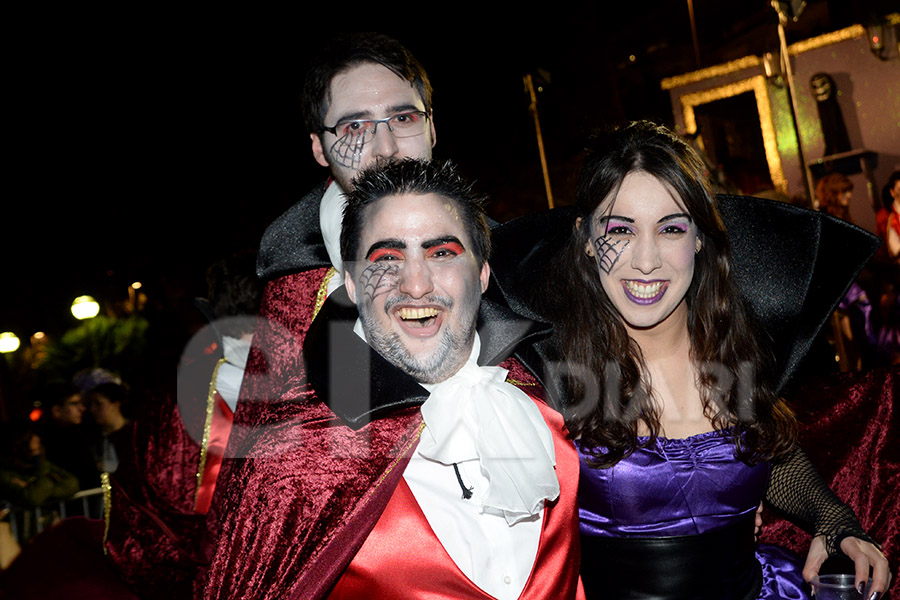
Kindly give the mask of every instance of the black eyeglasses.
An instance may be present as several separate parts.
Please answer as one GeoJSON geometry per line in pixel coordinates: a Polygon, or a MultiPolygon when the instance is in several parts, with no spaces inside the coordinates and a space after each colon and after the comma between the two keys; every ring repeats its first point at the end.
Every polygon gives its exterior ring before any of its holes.
{"type": "Polygon", "coordinates": [[[322,127],[323,131],[332,133],[338,137],[350,136],[375,135],[379,124],[386,123],[389,129],[396,138],[414,137],[424,133],[429,116],[425,111],[411,111],[394,115],[383,119],[363,120],[354,120],[339,122],[333,127],[322,127]]]}

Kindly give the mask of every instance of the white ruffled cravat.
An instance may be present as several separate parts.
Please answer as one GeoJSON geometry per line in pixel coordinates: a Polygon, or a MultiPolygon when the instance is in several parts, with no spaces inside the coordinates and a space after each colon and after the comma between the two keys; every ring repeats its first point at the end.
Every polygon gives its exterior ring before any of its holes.
{"type": "Polygon", "coordinates": [[[480,350],[480,340],[476,334],[472,353],[461,369],[448,379],[437,384],[421,384],[432,393],[421,409],[426,428],[422,434],[417,451],[421,456],[447,465],[477,459],[482,473],[488,481],[488,487],[482,496],[483,511],[504,516],[509,525],[542,512],[545,500],[555,500],[559,494],[559,484],[555,470],[555,454],[551,432],[532,399],[521,390],[505,381],[507,370],[499,367],[481,367],[475,362],[480,350]]]}
{"type": "MultiPolygon", "coordinates": [[[[509,525],[541,513],[545,501],[557,499],[560,490],[555,470],[555,452],[551,433],[534,401],[520,389],[505,381],[507,370],[499,367],[480,367],[476,361],[480,351],[480,339],[476,334],[471,354],[462,368],[448,379],[437,384],[420,384],[431,393],[421,410],[426,427],[421,436],[417,451],[421,456],[448,466],[468,460],[478,460],[481,472],[488,481],[488,488],[481,494],[483,511],[504,517],[509,525]]],[[[365,340],[361,325],[358,320],[354,331],[365,340]]]]}

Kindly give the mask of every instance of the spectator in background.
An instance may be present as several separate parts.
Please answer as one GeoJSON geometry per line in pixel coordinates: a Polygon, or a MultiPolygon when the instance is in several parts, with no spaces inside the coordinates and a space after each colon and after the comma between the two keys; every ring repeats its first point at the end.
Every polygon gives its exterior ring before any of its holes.
{"type": "Polygon", "coordinates": [[[44,454],[43,446],[34,424],[29,419],[4,423],[0,443],[0,497],[17,505],[34,507],[66,499],[78,491],[78,480],[75,476],[47,460],[44,454]]]}
{"type": "MultiPolygon", "coordinates": [[[[834,315],[832,326],[832,335],[842,370],[864,370],[871,364],[875,346],[871,341],[872,336],[865,333],[864,329],[871,329],[872,306],[869,295],[858,280],[853,282],[834,315]]],[[[852,222],[849,207],[853,186],[852,182],[844,174],[835,172],[826,175],[819,180],[816,186],[816,209],[848,222],[852,222]]]]}
{"type": "Polygon", "coordinates": [[[877,213],[876,234],[882,239],[884,255],[895,262],[900,262],[900,171],[894,171],[889,178],[882,190],[882,207],[877,213]]]}
{"type": "Polygon", "coordinates": [[[256,275],[256,251],[247,251],[224,259],[210,266],[207,272],[208,300],[214,326],[221,338],[224,361],[219,370],[215,385],[232,412],[236,407],[239,392],[254,332],[262,294],[262,286],[256,275]]]}
{"type": "Polygon", "coordinates": [[[255,274],[256,250],[237,252],[211,265],[206,271],[207,297],[195,299],[195,304],[210,324],[199,330],[183,352],[178,371],[177,394],[134,405],[132,426],[125,427],[130,436],[128,451],[118,448],[119,465],[109,478],[109,512],[104,547],[106,562],[117,580],[124,582],[143,599],[197,598],[193,583],[200,566],[208,561],[206,540],[213,537],[214,516],[207,515],[232,423],[232,418],[259,309],[261,286],[255,274]]]}
{"type": "Polygon", "coordinates": [[[841,173],[831,173],[821,178],[816,186],[816,197],[818,209],[846,221],[851,222],[849,206],[852,195],[853,185],[849,178],[841,173]]]}
{"type": "Polygon", "coordinates": [[[202,472],[194,495],[196,512],[206,513],[209,507],[229,436],[256,325],[262,294],[262,285],[256,275],[256,250],[238,252],[214,263],[208,268],[206,276],[208,292],[207,298],[197,299],[195,303],[208,319],[216,351],[197,355],[187,352],[179,366],[178,385],[178,402],[180,415],[189,434],[200,447],[199,463],[191,468],[192,473],[202,472]]]}
{"type": "Polygon", "coordinates": [[[47,459],[73,474],[78,478],[80,489],[84,490],[96,488],[100,485],[100,475],[90,450],[90,439],[83,423],[86,407],[79,390],[72,382],[48,386],[43,399],[44,414],[41,422],[40,433],[47,459]]]}
{"type": "Polygon", "coordinates": [[[842,333],[850,346],[847,350],[852,362],[851,367],[859,371],[900,364],[900,284],[900,270],[896,264],[874,262],[865,268],[850,288],[838,307],[837,314],[841,324],[842,333]]]}
{"type": "Polygon", "coordinates": [[[126,445],[130,433],[128,411],[128,389],[125,383],[110,381],[97,385],[85,393],[85,398],[91,418],[99,431],[93,442],[94,459],[100,472],[114,473],[118,467],[119,457],[126,445]]]}
{"type": "MultiPolygon", "coordinates": [[[[12,536],[11,526],[3,520],[3,502],[0,504],[0,598],[23,599],[64,598],[68,600],[94,598],[125,600],[138,600],[106,566],[102,546],[104,520],[74,516],[60,519],[57,510],[41,510],[42,531],[36,532],[37,511],[25,510],[25,518],[17,519],[16,537],[12,536]]],[[[2,463],[0,467],[0,500],[10,491],[20,502],[27,500],[29,504],[40,505],[65,499],[78,490],[78,479],[40,456],[40,442],[30,421],[20,422],[4,424],[0,436],[2,463]]]]}

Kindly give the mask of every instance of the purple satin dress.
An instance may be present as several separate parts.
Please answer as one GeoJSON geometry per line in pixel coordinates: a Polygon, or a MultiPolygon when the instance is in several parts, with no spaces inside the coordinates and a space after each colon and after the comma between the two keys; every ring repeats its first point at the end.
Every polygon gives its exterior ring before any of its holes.
{"type": "MultiPolygon", "coordinates": [[[[700,534],[729,525],[756,510],[765,492],[769,475],[769,463],[748,465],[735,458],[733,444],[725,433],[709,432],[682,439],[659,438],[649,448],[640,448],[611,468],[599,469],[588,466],[583,446],[576,440],[581,464],[579,491],[580,535],[613,537],[636,536],[658,537],[700,534]]],[[[802,578],[803,560],[791,550],[771,545],[759,545],[755,554],[762,567],[763,583],[759,599],[808,599],[807,587],[802,578]]]]}

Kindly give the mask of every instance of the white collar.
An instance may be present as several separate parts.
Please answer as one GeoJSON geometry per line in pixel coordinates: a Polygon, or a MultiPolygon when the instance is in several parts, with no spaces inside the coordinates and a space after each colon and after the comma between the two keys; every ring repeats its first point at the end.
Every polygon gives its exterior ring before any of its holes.
{"type": "Polygon", "coordinates": [[[329,284],[329,293],[342,283],[342,263],[340,251],[340,241],[343,213],[346,202],[346,197],[342,188],[336,181],[332,181],[326,190],[320,202],[319,224],[327,253],[332,264],[337,272],[329,284]]]}
{"type": "MultiPolygon", "coordinates": [[[[482,509],[486,512],[504,516],[509,525],[538,514],[543,510],[545,501],[557,499],[560,490],[555,470],[555,452],[551,433],[534,401],[520,389],[505,381],[508,370],[498,367],[479,366],[476,361],[480,350],[480,339],[476,333],[470,357],[460,370],[445,381],[435,384],[420,384],[431,393],[421,409],[425,426],[417,450],[422,457],[446,465],[478,459],[481,472],[490,483],[482,498],[482,509]]],[[[358,319],[353,330],[365,341],[361,323],[358,319]]]]}
{"type": "Polygon", "coordinates": [[[245,369],[252,341],[250,340],[222,335],[223,354],[224,358],[229,362],[242,370],[245,369]]]}

